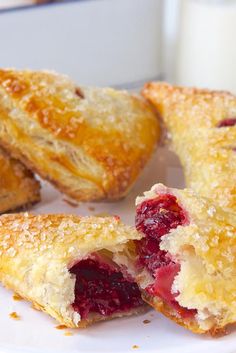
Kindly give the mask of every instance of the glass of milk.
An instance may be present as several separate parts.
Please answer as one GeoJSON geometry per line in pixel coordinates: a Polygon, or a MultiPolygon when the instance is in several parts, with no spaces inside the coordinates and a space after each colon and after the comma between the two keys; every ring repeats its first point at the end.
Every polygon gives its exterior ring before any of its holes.
{"type": "Polygon", "coordinates": [[[206,87],[213,89],[219,89],[228,90],[236,93],[236,70],[235,66],[236,60],[236,0],[181,0],[181,5],[177,54],[176,58],[175,77],[175,82],[182,85],[206,87]]]}

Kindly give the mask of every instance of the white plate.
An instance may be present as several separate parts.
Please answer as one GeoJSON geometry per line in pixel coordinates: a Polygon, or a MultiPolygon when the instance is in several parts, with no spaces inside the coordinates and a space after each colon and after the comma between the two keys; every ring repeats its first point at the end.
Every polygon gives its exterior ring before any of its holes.
{"type": "MultiPolygon", "coordinates": [[[[95,353],[126,353],[130,352],[161,353],[202,353],[210,351],[214,353],[236,353],[236,333],[218,339],[202,336],[197,336],[178,326],[167,319],[151,310],[145,314],[129,318],[118,319],[98,324],[82,330],[59,330],[55,328],[58,324],[51,318],[44,313],[33,310],[28,302],[12,300],[12,292],[0,287],[0,353],[11,353],[23,352],[28,353],[75,353],[95,353]],[[18,322],[10,318],[9,314],[15,311],[21,318],[18,322]],[[143,323],[144,319],[151,320],[147,325],[143,323]],[[73,335],[65,336],[69,332],[73,335]]],[[[104,212],[120,215],[125,222],[133,225],[134,217],[134,203],[135,197],[156,182],[163,182],[170,186],[179,187],[183,186],[183,175],[175,156],[164,149],[159,149],[157,154],[153,158],[127,198],[117,203],[87,204],[82,204],[76,209],[63,201],[64,197],[47,184],[43,184],[42,195],[42,202],[32,210],[38,213],[55,213],[62,212],[86,215],[104,212]],[[91,206],[96,209],[91,211],[91,206]]]]}

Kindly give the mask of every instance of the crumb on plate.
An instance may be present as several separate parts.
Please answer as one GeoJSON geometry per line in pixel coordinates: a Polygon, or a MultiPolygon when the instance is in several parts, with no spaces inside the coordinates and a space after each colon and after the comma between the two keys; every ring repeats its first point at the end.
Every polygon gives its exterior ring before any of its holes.
{"type": "Polygon", "coordinates": [[[149,324],[151,321],[147,319],[146,319],[142,322],[145,324],[149,324]]]}
{"type": "Polygon", "coordinates": [[[20,315],[15,312],[13,312],[9,314],[9,317],[15,320],[20,320],[20,315]]]}
{"type": "Polygon", "coordinates": [[[16,293],[14,293],[12,297],[14,299],[12,300],[19,301],[23,300],[23,298],[19,295],[16,293]]]}
{"type": "Polygon", "coordinates": [[[73,333],[71,332],[66,332],[65,331],[64,336],[73,336],[73,333]]]}

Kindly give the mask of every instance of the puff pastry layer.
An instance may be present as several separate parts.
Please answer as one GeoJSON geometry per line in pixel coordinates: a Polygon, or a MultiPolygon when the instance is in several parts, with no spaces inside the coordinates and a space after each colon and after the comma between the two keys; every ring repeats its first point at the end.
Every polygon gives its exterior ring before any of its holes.
{"type": "Polygon", "coordinates": [[[37,215],[21,214],[4,215],[0,216],[0,281],[7,287],[13,290],[24,298],[32,302],[35,307],[47,313],[68,327],[83,327],[93,322],[136,313],[144,310],[143,302],[137,285],[127,273],[126,265],[129,261],[128,250],[126,246],[130,240],[140,239],[141,235],[133,228],[122,224],[118,217],[101,218],[97,217],[86,217],[82,218],[70,215],[37,215]],[[121,269],[114,258],[121,258],[123,265],[121,269]]]}
{"type": "Polygon", "coordinates": [[[0,70],[0,142],[6,150],[44,178],[49,180],[62,191],[77,200],[105,200],[116,199],[125,196],[152,153],[157,141],[159,134],[158,122],[150,106],[140,98],[130,95],[126,92],[114,90],[110,88],[79,88],[70,79],[65,76],[47,72],[0,70]]]}
{"type": "Polygon", "coordinates": [[[214,198],[221,206],[236,210],[236,97],[230,93],[218,91],[213,91],[173,86],[165,83],[148,83],[144,88],[143,95],[154,104],[161,116],[169,134],[173,149],[179,157],[181,162],[184,167],[187,186],[206,197],[214,198]]]}
{"type": "Polygon", "coordinates": [[[40,187],[39,182],[35,180],[32,173],[24,167],[21,163],[14,159],[10,158],[8,154],[0,148],[0,213],[2,213],[29,205],[39,201],[40,199],[40,192],[39,194],[40,187]]]}
{"type": "Polygon", "coordinates": [[[171,189],[161,184],[153,185],[152,189],[144,193],[144,197],[137,198],[136,222],[136,228],[144,234],[144,238],[136,243],[136,250],[138,258],[136,266],[137,274],[137,280],[142,290],[144,300],[168,317],[196,333],[203,333],[208,332],[214,335],[225,332],[226,326],[236,322],[236,236],[236,217],[234,213],[226,212],[222,209],[213,205],[210,199],[198,197],[194,192],[187,189],[183,190],[171,189]]]}

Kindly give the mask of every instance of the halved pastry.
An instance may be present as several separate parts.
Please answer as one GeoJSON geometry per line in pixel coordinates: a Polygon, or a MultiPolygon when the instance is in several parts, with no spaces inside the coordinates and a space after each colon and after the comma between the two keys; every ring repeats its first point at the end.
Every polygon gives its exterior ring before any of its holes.
{"type": "Polygon", "coordinates": [[[10,158],[8,154],[0,148],[0,213],[2,213],[29,205],[39,201],[40,199],[40,192],[39,194],[40,187],[39,183],[34,177],[32,173],[24,167],[21,163],[14,159],[10,158]]]}
{"type": "Polygon", "coordinates": [[[236,216],[232,213],[226,213],[223,209],[213,206],[211,200],[198,197],[194,192],[187,189],[181,190],[168,188],[161,184],[157,184],[152,187],[150,191],[144,193],[144,197],[137,198],[136,225],[137,230],[144,234],[144,238],[136,242],[137,262],[136,266],[138,282],[142,291],[143,298],[157,310],[176,322],[197,333],[209,332],[213,335],[224,333],[226,325],[236,323],[236,216]]]}
{"type": "Polygon", "coordinates": [[[223,207],[236,210],[236,96],[227,92],[188,88],[174,86],[164,83],[149,83],[144,87],[143,94],[149,101],[153,103],[159,112],[167,129],[172,145],[173,151],[177,153],[184,168],[186,178],[187,186],[193,189],[198,193],[209,198],[213,198],[223,207]]]}
{"type": "Polygon", "coordinates": [[[77,200],[108,200],[117,199],[125,196],[151,155],[156,145],[159,134],[158,122],[155,115],[149,105],[141,98],[133,96],[123,91],[119,91],[109,88],[81,88],[65,76],[43,71],[36,72],[30,71],[0,70],[0,142],[11,154],[37,173],[43,178],[47,179],[55,185],[63,192],[77,200]]]}
{"type": "Polygon", "coordinates": [[[136,313],[144,310],[144,306],[138,286],[128,274],[126,266],[118,266],[115,257],[122,257],[123,261],[129,263],[126,246],[130,240],[140,239],[141,235],[133,228],[122,224],[118,217],[83,217],[64,215],[30,215],[26,213],[20,214],[4,215],[0,217],[0,281],[7,287],[13,290],[22,297],[32,302],[35,307],[47,313],[56,319],[62,324],[68,327],[83,327],[93,322],[136,313]]]}

